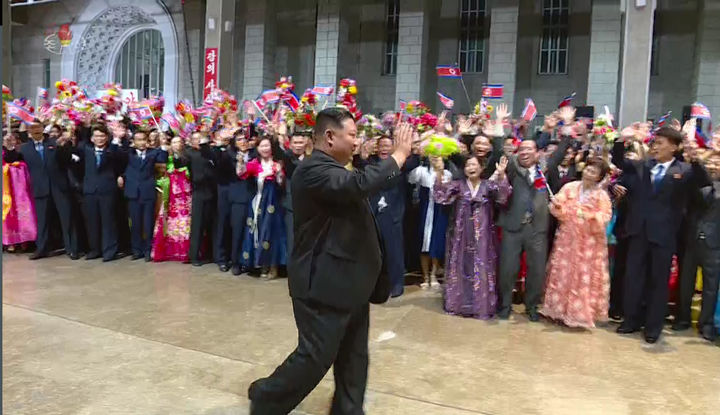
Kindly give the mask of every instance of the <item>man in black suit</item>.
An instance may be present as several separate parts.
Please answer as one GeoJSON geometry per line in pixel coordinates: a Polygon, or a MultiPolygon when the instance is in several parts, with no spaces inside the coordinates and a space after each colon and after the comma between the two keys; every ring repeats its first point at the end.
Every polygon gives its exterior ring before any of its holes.
{"type": "Polygon", "coordinates": [[[83,188],[86,224],[89,249],[86,260],[98,259],[101,255],[104,263],[122,257],[118,252],[118,235],[116,211],[118,200],[118,194],[119,178],[125,168],[125,157],[117,144],[109,144],[110,133],[106,126],[99,124],[92,128],[91,145],[87,144],[82,145],[75,149],[75,154],[84,166],[83,188]]]}
{"type": "Polygon", "coordinates": [[[355,121],[346,109],[328,108],[318,114],[314,131],[315,151],[299,165],[292,179],[296,237],[288,268],[290,290],[299,337],[298,347],[269,377],[255,381],[250,387],[251,414],[287,414],[309,394],[333,364],[336,387],[330,414],[361,414],[367,378],[368,352],[369,301],[385,302],[389,294],[389,284],[382,272],[383,257],[377,228],[367,198],[379,189],[390,178],[400,175],[400,169],[411,152],[412,129],[406,124],[396,130],[396,148],[391,157],[360,170],[348,171],[344,166],[350,162],[357,143],[355,121]]]}
{"type": "Polygon", "coordinates": [[[257,182],[255,177],[249,177],[246,173],[246,164],[251,159],[249,149],[249,137],[243,133],[236,134],[235,145],[235,149],[223,154],[228,159],[220,162],[224,164],[230,164],[234,170],[229,185],[229,199],[231,204],[230,211],[231,239],[231,252],[230,257],[232,264],[232,274],[237,276],[241,274],[242,270],[241,263],[242,246],[248,219],[248,207],[257,190],[257,182]]]}
{"type": "MultiPolygon", "coordinates": [[[[500,211],[498,225],[502,227],[502,235],[498,284],[499,292],[498,316],[502,319],[508,319],[511,312],[513,291],[520,267],[520,258],[523,251],[527,254],[527,271],[525,300],[526,312],[530,321],[535,322],[539,320],[538,308],[544,290],[550,220],[549,205],[550,195],[546,188],[546,180],[539,163],[538,143],[532,140],[525,140],[520,144],[517,155],[511,155],[507,171],[507,175],[513,189],[507,208],[500,211]]],[[[570,107],[564,107],[561,114],[566,124],[563,128],[562,140],[547,162],[547,169],[553,169],[560,164],[572,142],[568,125],[573,121],[575,110],[570,107]]]]}
{"type": "Polygon", "coordinates": [[[685,210],[689,192],[704,184],[705,172],[696,161],[692,165],[675,160],[675,154],[683,140],[683,134],[669,127],[662,127],[656,133],[651,145],[652,160],[629,161],[624,155],[625,141],[633,136],[633,130],[627,127],[613,147],[612,162],[623,170],[623,175],[635,183],[629,190],[627,197],[627,208],[626,229],[629,240],[624,287],[624,320],[617,330],[621,335],[639,331],[643,324],[646,343],[655,343],[661,334],[666,313],[668,297],[668,283],[672,258],[676,251],[678,232],[685,210]],[[646,308],[643,316],[643,303],[646,308]]]}
{"type": "MultiPolygon", "coordinates": [[[[300,163],[305,157],[305,153],[308,139],[305,135],[295,134],[290,138],[290,148],[281,152],[284,169],[288,183],[290,183],[295,170],[300,163]]],[[[288,255],[291,255],[292,249],[294,243],[293,222],[292,191],[290,186],[285,186],[286,193],[283,202],[285,213],[286,237],[288,245],[288,255]]]]}
{"type": "Polygon", "coordinates": [[[71,203],[72,191],[68,182],[68,167],[71,162],[72,153],[69,145],[59,145],[56,141],[44,138],[42,124],[36,119],[29,127],[31,140],[23,144],[20,148],[20,152],[28,167],[30,173],[34,198],[38,231],[36,243],[37,250],[29,259],[38,259],[47,256],[50,248],[48,243],[50,218],[54,215],[52,210],[56,210],[60,221],[66,254],[73,260],[78,259],[76,228],[73,225],[71,203]]]}
{"type": "Polygon", "coordinates": [[[701,312],[698,321],[698,329],[703,338],[709,341],[714,341],[719,335],[714,323],[714,317],[718,300],[718,289],[720,282],[720,152],[716,152],[707,159],[706,165],[710,178],[710,183],[700,189],[700,203],[698,210],[697,226],[694,228],[695,236],[693,243],[686,248],[694,252],[697,263],[701,266],[703,275],[701,312]]]}
{"type": "MultiPolygon", "coordinates": [[[[217,209],[217,185],[215,167],[215,157],[209,145],[209,141],[203,133],[197,132],[191,136],[191,147],[187,152],[192,184],[192,193],[190,249],[189,256],[193,266],[200,266],[204,264],[200,257],[200,253],[205,237],[209,243],[205,246],[211,251],[214,244],[215,222],[215,216],[217,209]]],[[[213,257],[210,252],[205,252],[204,261],[213,257]]]]}
{"type": "Polygon", "coordinates": [[[133,148],[128,148],[126,165],[124,176],[119,179],[121,185],[124,189],[124,194],[128,201],[129,213],[131,224],[131,239],[132,259],[137,260],[144,257],[146,262],[150,262],[157,195],[155,188],[155,165],[168,162],[168,153],[164,148],[156,149],[148,149],[148,133],[143,130],[137,130],[133,136],[133,148]]]}

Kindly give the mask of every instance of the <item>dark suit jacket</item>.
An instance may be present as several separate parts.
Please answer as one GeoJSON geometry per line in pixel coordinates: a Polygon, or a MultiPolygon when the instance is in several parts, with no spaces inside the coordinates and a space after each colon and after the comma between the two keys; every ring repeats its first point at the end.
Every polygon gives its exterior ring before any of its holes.
{"type": "Polygon", "coordinates": [[[707,245],[713,249],[720,249],[720,181],[715,181],[715,183],[705,186],[701,189],[702,201],[701,212],[699,216],[697,227],[697,238],[704,237],[707,245]]]}
{"type": "Polygon", "coordinates": [[[697,163],[689,164],[675,160],[670,166],[664,176],[657,194],[653,189],[651,181],[651,170],[656,163],[652,160],[638,161],[627,160],[624,156],[624,142],[616,142],[612,151],[612,162],[623,170],[623,176],[634,183],[627,195],[627,208],[626,229],[628,236],[645,236],[649,242],[675,250],[677,245],[677,237],[691,192],[708,183],[708,178],[703,168],[697,163]]]}
{"type": "MultiPolygon", "coordinates": [[[[282,152],[282,158],[281,158],[287,180],[290,182],[294,173],[294,172],[302,160],[301,160],[290,150],[286,150],[282,152]]],[[[291,212],[293,211],[292,204],[292,186],[285,186],[286,191],[285,196],[283,201],[283,205],[286,210],[291,212]]]]}
{"type": "Polygon", "coordinates": [[[157,196],[155,188],[156,183],[155,176],[155,164],[167,163],[168,159],[168,153],[161,149],[150,149],[146,150],[145,158],[143,161],[138,154],[136,149],[130,148],[127,154],[127,161],[124,173],[124,194],[128,199],[155,200],[157,196]]]}
{"type": "Polygon", "coordinates": [[[400,170],[392,157],[379,163],[366,166],[364,170],[348,171],[345,167],[323,152],[316,150],[295,170],[291,183],[293,199],[295,240],[288,266],[290,295],[295,298],[314,300],[326,305],[342,309],[349,309],[366,303],[371,299],[375,302],[385,302],[389,294],[389,284],[386,273],[381,273],[383,260],[378,230],[367,199],[391,178],[400,175],[400,170]],[[380,295],[371,297],[377,287],[385,287],[380,295]]]}
{"type": "Polygon", "coordinates": [[[564,177],[560,177],[559,165],[549,166],[546,173],[546,178],[551,189],[555,194],[566,184],[570,182],[578,180],[581,178],[577,171],[576,165],[574,163],[568,167],[568,171],[564,177]]]}
{"type": "MultiPolygon", "coordinates": [[[[400,173],[386,180],[381,187],[378,192],[370,196],[370,202],[373,213],[377,217],[380,215],[390,215],[393,224],[402,223],[405,211],[406,192],[407,180],[407,173],[420,165],[420,157],[417,155],[411,155],[407,160],[400,173]],[[384,196],[387,207],[380,211],[378,203],[384,196]]],[[[377,165],[383,162],[379,157],[372,156],[364,168],[370,165],[377,165]]]]}
{"type": "MultiPolygon", "coordinates": [[[[529,172],[518,165],[517,156],[514,155],[510,157],[507,169],[507,176],[512,186],[513,190],[507,209],[501,210],[498,223],[505,230],[512,232],[518,232],[523,225],[528,207],[532,204],[532,220],[531,224],[534,232],[539,233],[548,231],[550,222],[548,205],[549,201],[549,193],[545,191],[538,191],[529,180],[529,172]]],[[[557,169],[573,140],[569,137],[564,137],[557,149],[548,159],[546,170],[557,169]]]]}
{"type": "Polygon", "coordinates": [[[215,168],[215,156],[212,150],[208,144],[202,144],[199,150],[191,148],[186,151],[188,161],[190,170],[193,189],[193,198],[197,200],[209,200],[215,197],[217,189],[216,190],[217,182],[215,168]]]}
{"type": "Polygon", "coordinates": [[[74,153],[80,157],[84,167],[83,190],[83,194],[88,195],[108,195],[115,194],[118,190],[117,179],[122,173],[125,167],[125,155],[121,149],[116,144],[110,144],[104,150],[99,167],[96,164],[96,158],[95,147],[92,145],[81,145],[74,150],[74,153]]]}
{"type": "Polygon", "coordinates": [[[214,148],[216,164],[216,175],[218,185],[227,185],[229,188],[229,199],[231,203],[240,204],[249,204],[257,191],[257,182],[255,178],[240,179],[237,175],[237,151],[231,147],[224,149],[218,147],[214,148]]]}
{"type": "Polygon", "coordinates": [[[29,169],[33,190],[33,197],[46,197],[50,195],[51,187],[65,193],[70,190],[67,175],[67,167],[71,161],[71,148],[66,145],[58,147],[55,141],[47,138],[43,140],[44,150],[44,158],[41,158],[35,148],[35,144],[32,140],[21,145],[20,152],[29,169]]]}

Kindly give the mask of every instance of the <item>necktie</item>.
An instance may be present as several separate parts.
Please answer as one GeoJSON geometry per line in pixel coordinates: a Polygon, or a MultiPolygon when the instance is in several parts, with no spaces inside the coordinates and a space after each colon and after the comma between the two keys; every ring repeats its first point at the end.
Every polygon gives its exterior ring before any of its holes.
{"type": "Polygon", "coordinates": [[[42,143],[36,143],[36,150],[43,161],[44,161],[44,147],[42,143]]]}
{"type": "Polygon", "coordinates": [[[653,177],[653,189],[655,193],[657,193],[659,189],[662,180],[663,174],[665,167],[662,165],[658,165],[657,170],[654,176],[653,177]]]}
{"type": "Polygon", "coordinates": [[[141,161],[144,161],[145,159],[145,153],[146,152],[143,151],[139,152],[139,154],[141,161]]]}
{"type": "Polygon", "coordinates": [[[96,150],[95,153],[96,163],[96,167],[99,167],[101,162],[102,154],[102,150],[96,150]]]}

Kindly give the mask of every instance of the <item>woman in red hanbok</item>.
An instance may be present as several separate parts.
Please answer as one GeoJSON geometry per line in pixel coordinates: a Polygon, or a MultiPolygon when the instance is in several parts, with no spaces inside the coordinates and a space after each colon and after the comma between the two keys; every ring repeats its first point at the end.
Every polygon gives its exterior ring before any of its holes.
{"type": "Polygon", "coordinates": [[[15,245],[35,241],[37,237],[37,227],[34,203],[29,172],[21,154],[15,150],[16,136],[8,135],[4,138],[2,158],[3,189],[2,194],[3,199],[2,214],[2,243],[11,251],[15,249],[15,245]]]}
{"type": "Polygon", "coordinates": [[[609,301],[609,276],[606,228],[612,216],[612,208],[609,196],[600,183],[608,172],[607,164],[600,159],[589,161],[583,171],[582,180],[566,184],[552,200],[550,211],[560,222],[548,268],[545,297],[541,314],[571,327],[591,328],[598,322],[607,320],[609,301]]]}

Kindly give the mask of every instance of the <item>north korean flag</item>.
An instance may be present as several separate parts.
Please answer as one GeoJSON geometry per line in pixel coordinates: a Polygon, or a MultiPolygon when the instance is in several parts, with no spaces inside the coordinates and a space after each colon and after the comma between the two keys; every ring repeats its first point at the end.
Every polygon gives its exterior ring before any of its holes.
{"type": "Polygon", "coordinates": [[[562,108],[562,107],[570,105],[573,100],[575,97],[576,93],[574,91],[571,95],[567,96],[559,103],[558,108],[562,108]]]}
{"type": "Polygon", "coordinates": [[[332,86],[325,86],[317,85],[312,88],[311,92],[317,95],[328,96],[332,95],[334,91],[334,87],[332,86]]]}
{"type": "Polygon", "coordinates": [[[491,99],[501,99],[503,96],[503,84],[484,84],[482,90],[482,98],[491,99]]]}
{"type": "Polygon", "coordinates": [[[267,90],[261,93],[256,102],[256,103],[260,109],[263,109],[268,103],[272,103],[276,102],[280,100],[280,96],[277,90],[271,89],[273,90],[267,90]]]}
{"type": "Polygon", "coordinates": [[[282,97],[282,101],[286,103],[291,109],[294,112],[299,108],[300,102],[297,96],[291,91],[287,91],[282,97]]]}
{"type": "Polygon", "coordinates": [[[458,66],[446,65],[437,65],[436,69],[438,77],[445,78],[461,78],[462,74],[461,70],[458,66]]]}
{"type": "Polygon", "coordinates": [[[537,108],[532,99],[528,98],[526,101],[526,105],[521,115],[522,119],[528,122],[532,122],[536,116],[537,114],[537,108]]]}
{"type": "Polygon", "coordinates": [[[437,94],[443,106],[448,109],[452,109],[454,106],[454,100],[438,91],[437,90],[437,94]]]}
{"type": "Polygon", "coordinates": [[[132,119],[137,120],[147,120],[153,118],[153,114],[149,107],[141,107],[137,108],[128,109],[128,113],[132,119]]]}
{"type": "Polygon", "coordinates": [[[702,119],[711,119],[711,115],[707,107],[703,104],[699,102],[695,102],[691,107],[691,112],[690,116],[702,119]]]}
{"type": "Polygon", "coordinates": [[[7,109],[8,115],[12,118],[19,120],[26,124],[30,124],[34,121],[35,117],[29,110],[23,107],[12,102],[7,102],[7,109]]]}

